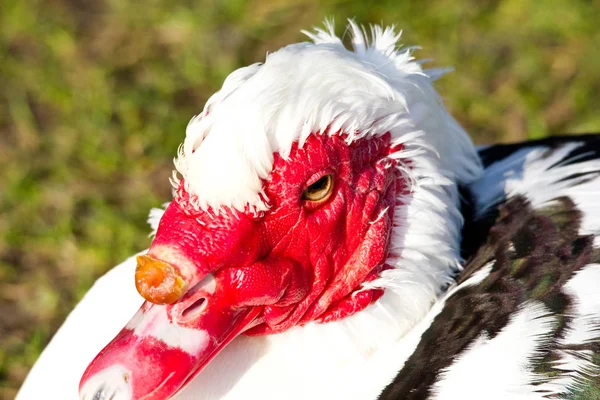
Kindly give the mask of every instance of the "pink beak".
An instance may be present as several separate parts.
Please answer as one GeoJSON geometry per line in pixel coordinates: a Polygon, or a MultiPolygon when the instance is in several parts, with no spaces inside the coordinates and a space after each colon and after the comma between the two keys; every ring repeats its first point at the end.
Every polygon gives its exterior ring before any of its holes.
{"type": "Polygon", "coordinates": [[[262,307],[237,307],[212,275],[208,275],[177,302],[169,305],[158,305],[145,302],[126,326],[96,357],[87,368],[80,382],[80,398],[85,400],[108,399],[168,399],[184,388],[216,355],[221,349],[242,332],[255,326],[262,307]]]}

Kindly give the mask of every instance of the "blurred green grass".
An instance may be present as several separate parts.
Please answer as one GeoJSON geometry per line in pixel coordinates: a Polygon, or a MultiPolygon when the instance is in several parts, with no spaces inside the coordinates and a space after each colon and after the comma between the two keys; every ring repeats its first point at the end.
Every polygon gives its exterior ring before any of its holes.
{"type": "Polygon", "coordinates": [[[34,360],[71,308],[99,275],[131,254],[148,246],[147,210],[170,199],[168,178],[177,146],[181,142],[187,122],[234,68],[264,59],[264,54],[288,43],[304,40],[299,30],[319,24],[326,16],[335,17],[341,34],[347,17],[355,17],[358,22],[395,24],[404,30],[403,44],[423,46],[416,57],[435,59],[434,66],[454,66],[457,71],[440,80],[438,87],[452,112],[478,143],[521,140],[555,133],[600,131],[600,1],[525,0],[487,1],[438,0],[434,1],[379,1],[375,6],[357,1],[326,0],[186,1],[149,0],[143,3],[114,0],[0,0],[0,398],[12,398],[34,360]]]}

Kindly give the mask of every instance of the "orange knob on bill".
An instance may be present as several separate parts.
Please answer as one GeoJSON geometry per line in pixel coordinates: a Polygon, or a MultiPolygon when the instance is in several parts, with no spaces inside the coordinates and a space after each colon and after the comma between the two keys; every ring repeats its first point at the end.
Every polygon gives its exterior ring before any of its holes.
{"type": "Polygon", "coordinates": [[[184,279],[180,272],[172,265],[146,254],[137,257],[137,265],[135,275],[135,281],[136,287],[141,296],[151,303],[158,304],[169,304],[173,303],[182,297],[185,292],[186,284],[184,279]]]}

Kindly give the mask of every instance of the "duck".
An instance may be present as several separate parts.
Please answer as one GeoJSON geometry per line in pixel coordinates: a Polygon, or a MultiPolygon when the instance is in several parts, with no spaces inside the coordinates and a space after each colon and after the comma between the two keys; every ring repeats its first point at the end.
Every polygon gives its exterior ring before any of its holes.
{"type": "Polygon", "coordinates": [[[311,41],[289,45],[267,55],[265,61],[235,70],[189,124],[174,162],[173,197],[164,207],[150,210],[153,244],[100,277],[69,316],[37,360],[17,396],[17,400],[45,398],[95,400],[150,399],[503,399],[600,399],[600,135],[563,136],[521,143],[476,147],[460,124],[449,114],[433,84],[445,69],[427,69],[399,41],[401,36],[394,27],[371,26],[369,30],[350,20],[350,46],[335,34],[333,22],[305,33],[311,41]]]}

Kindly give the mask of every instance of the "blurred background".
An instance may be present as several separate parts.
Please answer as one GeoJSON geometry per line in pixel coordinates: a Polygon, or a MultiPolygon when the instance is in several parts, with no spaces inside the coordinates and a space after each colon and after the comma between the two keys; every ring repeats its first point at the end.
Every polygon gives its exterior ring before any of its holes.
{"type": "Polygon", "coordinates": [[[540,138],[552,134],[600,131],[600,0],[504,0],[379,1],[373,6],[360,1],[318,0],[193,1],[149,0],[142,2],[115,0],[0,0],[0,398],[12,399],[34,361],[69,311],[99,275],[128,256],[148,246],[147,210],[169,200],[171,163],[190,117],[200,112],[204,103],[234,68],[263,60],[266,52],[305,39],[299,30],[320,24],[324,17],[335,17],[340,35],[344,32],[345,19],[354,16],[359,23],[395,24],[404,31],[402,43],[422,46],[415,56],[434,60],[430,66],[455,66],[455,72],[442,78],[437,85],[450,110],[479,144],[540,138]]]}

